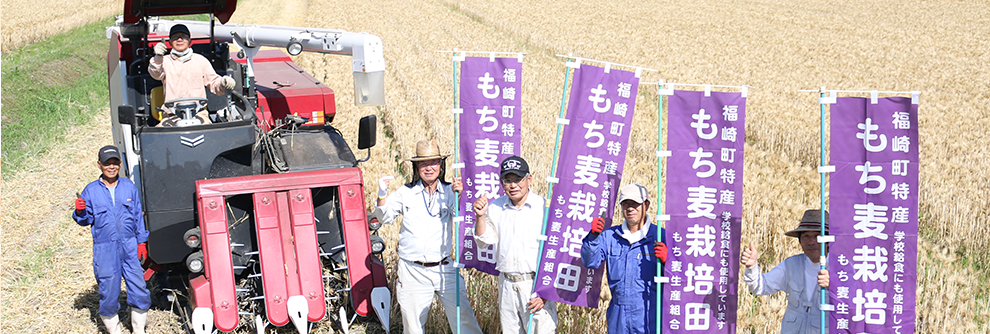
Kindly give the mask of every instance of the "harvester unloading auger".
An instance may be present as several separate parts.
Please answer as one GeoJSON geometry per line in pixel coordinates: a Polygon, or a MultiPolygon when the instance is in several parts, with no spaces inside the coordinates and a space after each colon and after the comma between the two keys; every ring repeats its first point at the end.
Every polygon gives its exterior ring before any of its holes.
{"type": "MultiPolygon", "coordinates": [[[[374,35],[339,30],[226,24],[236,6],[236,0],[179,1],[149,0],[125,2],[124,16],[109,30],[108,79],[111,107],[119,111],[112,121],[114,141],[124,154],[122,173],[132,180],[140,190],[149,238],[146,280],[161,293],[162,301],[181,304],[187,329],[196,333],[236,330],[244,319],[262,334],[268,325],[283,326],[291,322],[300,333],[307,333],[312,323],[332,317],[345,333],[355,317],[376,314],[387,333],[391,300],[380,255],[385,244],[374,232],[381,226],[366,211],[360,162],[337,129],[329,125],[335,113],[335,92],[294,64],[282,50],[258,50],[262,46],[278,46],[293,55],[306,51],[352,56],[355,105],[384,105],[384,64],[382,41],[374,35]],[[181,23],[189,27],[193,52],[205,56],[219,76],[230,75],[237,83],[225,96],[208,93],[189,107],[175,127],[156,126],[162,119],[162,108],[175,107],[185,101],[163,101],[162,84],[147,72],[157,43],[166,43],[170,26],[181,23]],[[211,21],[168,21],[155,16],[210,13],[211,21]],[[201,107],[208,111],[211,125],[190,119],[201,107]],[[229,52],[228,43],[235,43],[242,51],[229,52]]],[[[358,149],[368,149],[375,145],[376,118],[372,115],[360,119],[358,149]]]]}

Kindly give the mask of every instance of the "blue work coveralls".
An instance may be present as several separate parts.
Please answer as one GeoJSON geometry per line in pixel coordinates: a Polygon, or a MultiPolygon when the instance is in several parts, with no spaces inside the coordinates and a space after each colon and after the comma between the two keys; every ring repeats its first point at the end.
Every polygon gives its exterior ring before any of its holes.
{"type": "Polygon", "coordinates": [[[612,296],[606,314],[608,333],[612,334],[625,333],[656,333],[656,311],[657,293],[654,278],[657,273],[658,260],[654,254],[654,244],[656,240],[657,226],[649,223],[649,229],[646,237],[632,244],[622,237],[623,230],[621,225],[610,227],[597,235],[590,233],[582,240],[581,259],[584,267],[596,269],[605,261],[608,283],[612,296]]]}
{"type": "Polygon", "coordinates": [[[143,270],[138,255],[138,243],[147,242],[148,235],[137,190],[131,180],[119,176],[114,193],[114,201],[110,195],[110,189],[99,179],[88,184],[81,193],[81,197],[86,201],[86,208],[78,215],[74,209],[72,217],[80,226],[90,226],[93,238],[93,266],[99,292],[99,314],[108,317],[118,313],[120,306],[118,301],[122,275],[126,285],[128,306],[146,311],[150,306],[150,294],[144,281],[143,270]]]}

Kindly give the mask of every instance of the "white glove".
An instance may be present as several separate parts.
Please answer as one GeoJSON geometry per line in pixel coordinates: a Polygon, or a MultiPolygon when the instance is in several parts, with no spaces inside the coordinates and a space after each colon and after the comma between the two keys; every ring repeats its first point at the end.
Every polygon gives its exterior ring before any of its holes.
{"type": "Polygon", "coordinates": [[[235,84],[235,82],[233,78],[229,76],[226,76],[222,77],[221,82],[222,86],[228,90],[230,90],[234,88],[235,84]]]}
{"type": "Polygon", "coordinates": [[[167,51],[167,49],[165,43],[158,42],[154,47],[154,51],[156,55],[160,56],[164,56],[167,51]]]}
{"type": "Polygon", "coordinates": [[[394,177],[390,175],[382,175],[378,182],[378,198],[382,199],[386,198],[389,181],[394,179],[394,177]]]}

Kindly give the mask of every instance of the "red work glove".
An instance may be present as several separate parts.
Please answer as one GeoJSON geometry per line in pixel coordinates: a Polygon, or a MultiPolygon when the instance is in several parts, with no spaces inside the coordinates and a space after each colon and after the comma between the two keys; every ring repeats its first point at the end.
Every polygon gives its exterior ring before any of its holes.
{"type": "Polygon", "coordinates": [[[592,222],[592,228],[591,232],[595,234],[599,234],[604,230],[605,222],[603,218],[601,217],[596,217],[592,222]]]}
{"type": "Polygon", "coordinates": [[[139,243],[138,246],[138,257],[141,262],[145,262],[148,256],[147,248],[146,243],[139,243]]]}
{"type": "Polygon", "coordinates": [[[75,203],[75,207],[76,211],[82,211],[86,209],[87,208],[85,200],[82,198],[76,198],[75,203]]]}
{"type": "Polygon", "coordinates": [[[655,245],[655,254],[654,254],[659,260],[660,258],[661,263],[665,264],[667,259],[667,248],[664,242],[656,242],[655,245]]]}

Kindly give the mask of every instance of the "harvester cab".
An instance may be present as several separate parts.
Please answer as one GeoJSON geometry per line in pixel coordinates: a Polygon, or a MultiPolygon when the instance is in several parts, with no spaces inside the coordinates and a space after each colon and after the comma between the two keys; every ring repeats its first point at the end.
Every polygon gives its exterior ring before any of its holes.
{"type": "MultiPolygon", "coordinates": [[[[125,2],[124,15],[106,32],[110,40],[107,63],[111,107],[118,112],[111,120],[115,144],[123,153],[122,173],[134,181],[140,191],[149,238],[146,280],[166,293],[162,298],[185,306],[181,312],[188,330],[196,333],[229,332],[248,322],[261,334],[268,325],[283,326],[291,322],[300,333],[307,333],[312,323],[332,318],[345,332],[356,316],[376,315],[387,332],[391,300],[380,255],[385,243],[374,232],[380,224],[369,224],[364,197],[363,179],[358,160],[339,130],[330,125],[336,112],[334,91],[296,65],[289,56],[311,51],[352,57],[355,105],[384,105],[384,61],[381,39],[371,34],[326,29],[227,24],[236,7],[236,0],[147,0],[125,2]],[[219,96],[204,88],[207,97],[163,100],[163,82],[153,79],[148,70],[157,43],[168,43],[169,28],[180,23],[189,27],[193,52],[206,58],[217,75],[233,77],[234,88],[219,96]],[[157,16],[208,14],[210,21],[171,21],[157,16]],[[180,117],[174,126],[160,126],[165,109],[180,117]],[[209,115],[208,123],[193,117],[204,110],[209,115]],[[241,50],[232,53],[228,44],[233,43],[241,50]],[[278,49],[260,50],[264,46],[278,49]]],[[[372,115],[360,119],[357,149],[368,150],[375,145],[376,118],[372,115]]]]}

